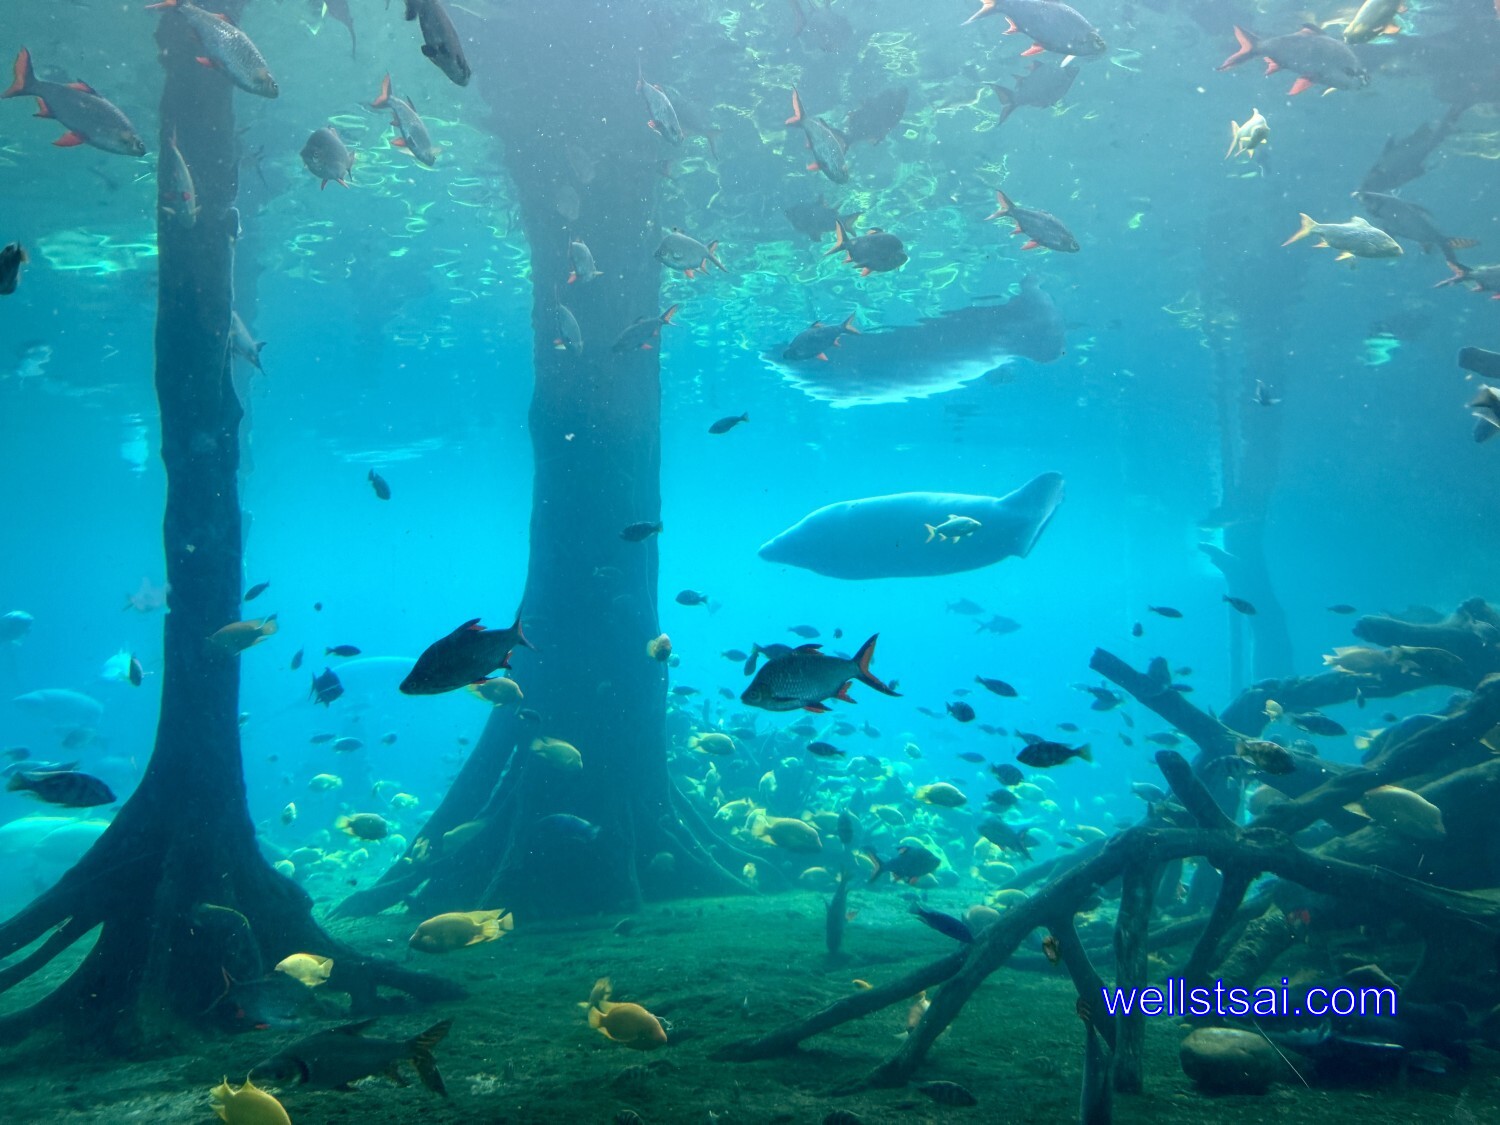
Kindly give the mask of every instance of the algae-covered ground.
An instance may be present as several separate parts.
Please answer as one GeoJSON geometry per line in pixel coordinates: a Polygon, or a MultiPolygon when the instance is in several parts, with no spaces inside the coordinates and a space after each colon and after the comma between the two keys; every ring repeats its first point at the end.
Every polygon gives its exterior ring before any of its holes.
{"type": "MultiPolygon", "coordinates": [[[[295,1125],[608,1123],[626,1106],[651,1125],[732,1125],[815,1124],[835,1108],[852,1111],[865,1123],[1066,1123],[1076,1121],[1083,1034],[1065,974],[1005,969],[990,980],[933,1052],[918,1081],[957,1081],[978,1096],[978,1107],[936,1106],[914,1087],[837,1097],[832,1089],[865,1073],[897,1045],[907,1011],[903,1005],[816,1037],[796,1056],[751,1064],[714,1063],[708,1056],[719,1044],[773,1028],[848,992],[855,977],[880,982],[948,951],[949,941],[907,916],[904,894],[889,889],[852,895],[845,959],[833,965],[825,954],[823,896],[808,893],[684,902],[648,907],[635,916],[627,934],[616,934],[617,914],[570,925],[521,925],[503,940],[420,961],[420,967],[459,979],[472,993],[462,1002],[381,1017],[376,1033],[406,1037],[445,1017],[455,1023],[436,1053],[452,1098],[372,1077],[350,1092],[278,1089],[295,1125]],[[601,974],[612,977],[616,999],[642,1003],[670,1025],[671,1044],[650,1054],[627,1049],[588,1029],[580,1003],[601,974]]],[[[84,1057],[40,1036],[0,1057],[0,1118],[15,1122],[204,1123],[214,1121],[206,1091],[224,1075],[242,1081],[248,1068],[297,1036],[339,1020],[341,996],[313,997],[303,1029],[210,1039],[190,1054],[127,1062],[84,1057]]],[[[1205,1098],[1194,1091],[1178,1067],[1179,1021],[1160,1018],[1149,1023],[1146,1093],[1116,1100],[1116,1122],[1160,1124],[1289,1122],[1484,1122],[1500,1120],[1500,1057],[1480,1050],[1471,1070],[1370,1089],[1310,1090],[1294,1079],[1266,1095],[1205,1098]]],[[[386,916],[334,928],[358,946],[402,958],[412,919],[386,916]]]]}

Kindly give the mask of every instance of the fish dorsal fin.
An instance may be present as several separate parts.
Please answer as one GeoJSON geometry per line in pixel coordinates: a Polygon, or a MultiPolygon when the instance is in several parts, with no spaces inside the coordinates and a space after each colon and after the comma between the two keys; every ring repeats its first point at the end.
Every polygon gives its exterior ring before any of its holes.
{"type": "Polygon", "coordinates": [[[806,643],[796,647],[793,651],[800,653],[815,653],[820,652],[822,645],[817,643],[806,643]]]}
{"type": "Polygon", "coordinates": [[[89,84],[81,80],[77,80],[67,84],[69,88],[87,93],[94,96],[98,96],[97,91],[92,88],[89,84]]]}
{"type": "Polygon", "coordinates": [[[454,630],[454,635],[468,631],[483,631],[483,626],[480,624],[481,618],[475,618],[467,621],[454,630]]]}
{"type": "Polygon", "coordinates": [[[378,1017],[372,1017],[367,1019],[344,1025],[331,1029],[329,1033],[338,1035],[351,1036],[359,1036],[376,1022],[378,1017]]]}

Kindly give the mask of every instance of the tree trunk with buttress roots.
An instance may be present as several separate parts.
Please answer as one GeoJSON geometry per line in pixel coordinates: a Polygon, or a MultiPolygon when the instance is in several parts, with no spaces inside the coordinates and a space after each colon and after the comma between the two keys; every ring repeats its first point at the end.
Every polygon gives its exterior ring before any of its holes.
{"type": "MultiPolygon", "coordinates": [[[[495,710],[460,775],[409,851],[377,884],[346,899],[339,912],[365,915],[404,901],[422,912],[504,907],[535,915],[631,908],[644,897],[742,889],[743,856],[713,833],[700,812],[678,793],[667,774],[665,716],[668,665],[647,655],[647,643],[658,635],[658,538],[628,541],[620,533],[631,524],[660,522],[660,346],[685,346],[685,330],[665,323],[631,347],[615,347],[620,334],[638,320],[659,321],[663,306],[654,209],[664,161],[678,152],[650,131],[646,102],[636,90],[638,58],[648,71],[669,65],[655,28],[637,4],[621,1],[562,6],[545,20],[495,21],[486,26],[507,66],[480,75],[530,246],[534,388],[529,420],[534,462],[528,577],[521,603],[524,628],[536,649],[518,648],[511,658],[524,701],[495,710]],[[582,770],[561,770],[530,749],[536,739],[568,741],[582,756],[582,770]],[[576,237],[590,248],[601,276],[570,281],[569,242],[576,237]],[[571,309],[582,333],[582,351],[559,346],[558,303],[571,309]],[[600,826],[598,838],[584,840],[548,818],[563,812],[600,826]],[[597,60],[584,82],[558,80],[578,57],[597,60]],[[578,193],[579,218],[569,223],[557,207],[560,193],[578,193]]],[[[688,532],[668,524],[666,536],[688,532]]]]}
{"type": "Polygon", "coordinates": [[[53,1022],[98,1047],[133,1051],[191,1032],[291,953],[305,951],[334,957],[328,989],[350,993],[356,1010],[376,1010],[379,984],[427,1000],[463,995],[458,986],[363,956],[329,937],[313,919],[307,893],[271,868],[258,850],[246,798],[239,733],[239,656],[223,655],[206,639],[240,617],[242,550],[237,478],[241,406],[231,385],[229,335],[237,213],[233,88],[223,75],[195,64],[199,48],[180,16],[167,12],[157,31],[164,73],[159,148],[175,143],[193,172],[200,211],[191,226],[167,209],[159,212],[159,294],[156,339],[156,381],[168,491],[163,530],[171,612],[164,617],[164,659],[158,727],[153,755],[136,790],[89,852],[48,891],[0,926],[0,957],[10,957],[40,940],[31,952],[0,970],[0,992],[15,986],[95,930],[97,939],[70,977],[36,1003],[0,1019],[0,1040],[15,1040],[53,1022]]]}

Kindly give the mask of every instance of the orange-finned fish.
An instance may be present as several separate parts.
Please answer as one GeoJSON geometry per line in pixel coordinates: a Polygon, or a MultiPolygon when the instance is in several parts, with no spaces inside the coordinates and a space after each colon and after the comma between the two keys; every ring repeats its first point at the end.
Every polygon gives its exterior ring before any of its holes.
{"type": "Polygon", "coordinates": [[[422,164],[429,167],[434,165],[440,149],[433,141],[425,123],[417,112],[409,99],[393,94],[390,75],[386,74],[380,92],[376,99],[370,103],[371,108],[390,108],[393,116],[393,124],[400,135],[391,142],[393,146],[403,148],[422,164]]]}
{"type": "Polygon", "coordinates": [[[638,79],[636,89],[644,97],[649,113],[648,126],[665,140],[674,145],[680,144],[685,135],[672,102],[661,86],[646,82],[638,60],[638,79]]]}
{"type": "Polygon", "coordinates": [[[0,94],[0,98],[31,96],[37,99],[39,117],[56,119],[67,131],[53,143],[60,148],[86,144],[104,151],[123,155],[140,156],[146,152],[146,146],[125,114],[82,81],[65,84],[38,79],[35,75],[29,50],[22,46],[14,62],[14,81],[0,94]]]}
{"type": "Polygon", "coordinates": [[[324,126],[314,131],[309,137],[300,154],[308,171],[321,181],[321,191],[331,181],[338,183],[341,187],[348,187],[347,179],[356,159],[343,143],[336,130],[331,126],[324,126]]]}
{"type": "Polygon", "coordinates": [[[202,65],[219,69],[241,90],[266,98],[277,98],[279,90],[264,58],[252,40],[224,15],[206,11],[187,0],[161,0],[146,6],[148,10],[174,9],[184,18],[198,39],[205,53],[196,60],[202,65]]]}
{"type": "Polygon", "coordinates": [[[162,155],[162,165],[159,177],[159,206],[163,213],[171,216],[183,227],[194,226],[199,210],[194,182],[188,165],[177,146],[176,130],[162,155]]]}
{"type": "Polygon", "coordinates": [[[835,246],[825,253],[824,257],[841,251],[845,253],[845,261],[859,268],[863,277],[873,272],[889,272],[899,268],[909,260],[900,237],[877,228],[871,228],[863,235],[852,238],[840,219],[835,225],[836,237],[835,246]]]}
{"type": "Polygon", "coordinates": [[[858,650],[852,658],[823,654],[818,644],[805,644],[784,655],[769,660],[760,668],[751,684],[740,697],[746,705],[774,712],[792,711],[802,709],[816,713],[828,711],[824,701],[833,698],[849,701],[848,686],[855,679],[879,692],[891,696],[900,695],[870,671],[878,636],[874,633],[858,650]]]}
{"type": "Polygon", "coordinates": [[[835,130],[819,119],[805,113],[798,90],[794,87],[792,91],[792,115],[784,122],[788,126],[799,125],[804,131],[807,146],[813,157],[813,161],[807,165],[809,171],[821,171],[828,179],[837,184],[847,183],[850,177],[846,156],[847,144],[835,130]]]}

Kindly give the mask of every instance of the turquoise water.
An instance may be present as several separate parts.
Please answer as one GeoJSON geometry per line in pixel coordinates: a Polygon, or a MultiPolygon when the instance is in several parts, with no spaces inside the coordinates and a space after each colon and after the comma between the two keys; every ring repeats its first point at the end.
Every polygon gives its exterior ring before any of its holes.
{"type": "MultiPolygon", "coordinates": [[[[687,734],[756,723],[759,738],[806,715],[748,715],[736,699],[747,681],[726,650],[797,641],[788,627],[809,624],[840,652],[879,632],[875,674],[899,681],[900,699],[860,687],[816,727],[849,755],[875,755],[895,781],[883,794],[947,856],[944,908],[960,913],[992,888],[969,874],[979,805],[995,781],[963,752],[1011,762],[1023,743],[977,723],[1091,745],[1094,761],[1042,774],[1040,803],[1012,817],[1043,829],[1039,860],[1065,856],[1071,828],[1117,829],[1142,815],[1130,781],[1161,783],[1146,736],[1169,728],[1139,706],[1091,711],[1089,654],[1103,646],[1138,667],[1163,654],[1199,706],[1217,711],[1260,674],[1312,674],[1358,619],[1326,607],[1395,614],[1491,594],[1490,447],[1474,442],[1464,408],[1479,381],[1454,364],[1459,347],[1500,348],[1489,294],[1432,286],[1450,276],[1442,255],[1406,238],[1402,257],[1341,262],[1306,240],[1282,247],[1303,213],[1341,223],[1386,140],[1463,111],[1402,198],[1424,204],[1469,267],[1493,256],[1497,20],[1488,3],[1431,4],[1403,17],[1407,31],[1357,48],[1369,87],[1287,97],[1295,69],[1262,78],[1258,61],[1218,74],[1239,25],[1289,35],[1306,14],[1285,5],[1083,7],[1109,44],[1054,108],[1022,107],[1002,126],[995,93],[1032,64],[998,15],[961,28],[965,5],[802,3],[814,25],[798,37],[789,6],[668,5],[653,10],[641,45],[647,74],[715,127],[714,155],[697,136],[675,148],[649,134],[643,100],[624,82],[610,127],[663,167],[649,217],[717,245],[728,273],[663,277],[660,308],[681,306],[661,337],[660,626],[673,640],[671,711],[670,774],[706,810],[750,794],[786,746],[723,770],[732,783],[713,795],[687,734]],[[759,546],[824,504],[914,490],[1003,496],[1044,471],[1064,476],[1066,496],[1029,556],[945,577],[845,581],[758,558],[759,546]],[[894,359],[896,328],[1018,295],[1029,278],[1056,310],[1066,350],[1042,363],[974,343],[962,383],[932,390],[935,345],[894,359]],[[898,371],[905,385],[878,404],[827,402],[766,361],[802,329],[853,315],[863,336],[846,347],[898,371]],[[907,112],[883,143],[852,145],[846,186],[807,170],[801,131],[784,127],[795,84],[808,112],[837,126],[865,99],[896,85],[910,91],[907,112]],[[1246,523],[1259,533],[1267,591],[1285,613],[1288,666],[1267,668],[1225,594],[1236,595],[1198,545],[1244,549],[1246,523]],[[818,199],[902,238],[910,261],[867,279],[790,226],[783,209],[818,199]],[[1024,251],[991,214],[997,190],[1066,222],[1080,252],[1024,251]],[[1271,142],[1255,159],[1224,159],[1230,128],[1256,107],[1268,118],[1271,142]],[[969,810],[945,814],[916,803],[913,788],[946,779],[966,790],[969,810]],[[993,697],[974,676],[1004,678],[1020,697],[993,697]],[[975,627],[996,613],[1021,625],[1002,636],[975,627]],[[979,712],[972,726],[944,711],[961,697],[979,712]],[[709,424],[745,412],[750,421],[718,436],[709,424]],[[680,589],[707,593],[708,608],[674,602],[680,589]]],[[[247,4],[240,21],[278,76],[276,101],[235,94],[241,160],[235,306],[264,350],[262,374],[238,359],[245,587],[272,583],[242,614],[277,613],[280,632],[239,659],[248,808],[268,860],[313,847],[323,856],[296,875],[323,911],[381,876],[418,837],[482,731],[489,709],[466,692],[412,699],[395,688],[422,649],[467,618],[508,624],[526,585],[532,496],[532,261],[490,99],[511,96],[511,33],[574,16],[527,3],[453,6],[476,78],[461,89],[420,56],[418,28],[372,2],[354,5],[359,51],[319,4],[247,4]],[[366,107],[388,71],[444,148],[431,170],[389,145],[389,118],[366,107]],[[331,122],[357,157],[347,188],[320,188],[297,155],[309,131],[331,122]],[[393,835],[364,845],[337,834],[336,817],[379,807],[393,835]],[[325,711],[307,699],[308,674],[334,667],[346,694],[325,711]],[[391,484],[388,504],[371,495],[370,469],[391,484]],[[363,743],[340,754],[320,734],[363,743]]],[[[158,66],[151,13],[87,3],[8,12],[0,48],[28,47],[42,79],[84,78],[128,115],[154,152],[142,159],[50,144],[58,130],[23,97],[0,104],[4,230],[31,254],[17,292],[0,300],[0,610],[32,615],[26,635],[0,645],[0,744],[82,767],[127,800],[151,756],[163,669],[162,611],[131,608],[126,596],[166,580],[160,530],[165,491],[153,374],[158,66]],[[44,688],[82,692],[103,707],[84,722],[6,702],[44,688]],[[104,669],[118,652],[139,658],[140,687],[104,669]]],[[[67,811],[0,792],[0,914],[17,912],[79,857],[119,806],[67,811]]],[[[1329,760],[1359,762],[1355,735],[1384,725],[1382,704],[1326,708],[1350,733],[1316,743],[1329,760]]],[[[563,41],[554,68],[559,84],[599,80],[563,41]]],[[[1392,703],[1399,715],[1442,707],[1452,690],[1435,686],[1392,703]]],[[[585,180],[572,156],[556,202],[565,217],[585,180]]],[[[833,774],[818,794],[809,814],[849,797],[833,774]]],[[[797,880],[803,861],[765,850],[760,859],[797,880]]],[[[761,847],[738,824],[714,821],[737,846],[761,847]]],[[[882,854],[901,838],[866,822],[882,854]]]]}

